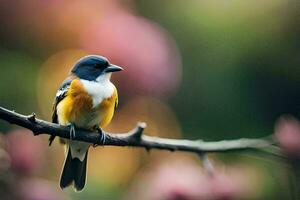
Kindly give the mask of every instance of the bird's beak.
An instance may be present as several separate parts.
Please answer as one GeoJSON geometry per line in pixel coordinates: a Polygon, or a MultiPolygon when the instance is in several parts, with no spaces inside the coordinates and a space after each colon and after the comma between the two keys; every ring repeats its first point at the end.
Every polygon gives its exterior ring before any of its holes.
{"type": "Polygon", "coordinates": [[[111,64],[104,70],[106,73],[113,72],[121,71],[124,69],[122,67],[115,65],[111,64]]]}

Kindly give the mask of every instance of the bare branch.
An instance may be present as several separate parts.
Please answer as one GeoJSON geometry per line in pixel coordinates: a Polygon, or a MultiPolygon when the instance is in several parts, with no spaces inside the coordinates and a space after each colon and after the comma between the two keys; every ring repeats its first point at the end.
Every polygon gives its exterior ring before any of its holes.
{"type": "MultiPolygon", "coordinates": [[[[81,129],[76,129],[76,137],[72,139],[79,141],[82,141],[97,145],[123,146],[134,147],[141,147],[148,150],[153,149],[194,152],[200,155],[205,153],[218,152],[230,152],[234,151],[238,152],[247,150],[261,153],[261,155],[266,155],[275,157],[284,158],[280,150],[276,145],[272,137],[261,138],[257,139],[241,139],[211,142],[206,142],[199,140],[170,139],[164,138],[154,137],[143,134],[146,124],[141,122],[132,130],[125,133],[107,133],[106,131],[104,140],[99,133],[81,129]]],[[[0,119],[1,119],[10,123],[15,124],[33,131],[34,135],[47,134],[69,139],[70,137],[70,132],[69,127],[62,126],[39,119],[34,114],[27,116],[0,107],[0,119]]]]}

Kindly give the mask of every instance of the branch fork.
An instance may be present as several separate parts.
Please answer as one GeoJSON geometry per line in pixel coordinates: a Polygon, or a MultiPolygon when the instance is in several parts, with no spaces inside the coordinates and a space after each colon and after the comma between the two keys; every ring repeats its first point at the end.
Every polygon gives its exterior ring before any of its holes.
{"type": "Polygon", "coordinates": [[[133,140],[133,141],[137,141],[137,142],[141,140],[144,130],[146,127],[147,126],[146,123],[142,122],[138,122],[135,128],[129,132],[129,136],[127,136],[133,140]]]}

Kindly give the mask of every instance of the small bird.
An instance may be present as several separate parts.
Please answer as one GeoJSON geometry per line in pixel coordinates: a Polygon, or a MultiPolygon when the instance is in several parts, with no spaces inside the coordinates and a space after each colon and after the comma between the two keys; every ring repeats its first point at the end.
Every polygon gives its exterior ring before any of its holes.
{"type": "MultiPolygon", "coordinates": [[[[110,80],[112,72],[124,70],[120,67],[109,63],[108,59],[104,57],[96,55],[89,55],[82,58],[75,63],[70,74],[63,82],[57,91],[53,107],[52,122],[62,125],[70,127],[70,139],[65,140],[61,138],[61,142],[66,144],[66,157],[60,180],[60,186],[62,189],[74,183],[74,187],[75,191],[80,191],[84,188],[86,181],[86,176],[88,149],[91,144],[72,140],[76,135],[76,128],[81,128],[93,131],[98,131],[102,134],[101,130],[107,125],[109,124],[114,114],[115,109],[118,103],[118,95],[117,90],[113,83],[110,80]]],[[[51,136],[49,139],[49,146],[50,146],[56,136],[51,136]]]]}

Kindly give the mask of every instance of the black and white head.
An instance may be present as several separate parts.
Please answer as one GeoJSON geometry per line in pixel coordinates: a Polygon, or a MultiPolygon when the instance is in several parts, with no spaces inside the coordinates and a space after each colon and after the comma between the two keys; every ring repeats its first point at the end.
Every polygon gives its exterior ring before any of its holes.
{"type": "Polygon", "coordinates": [[[82,58],[75,63],[71,72],[80,79],[89,81],[93,81],[97,82],[106,79],[110,79],[111,73],[123,70],[122,68],[116,65],[109,63],[108,59],[102,56],[94,55],[89,55],[82,58]]]}

